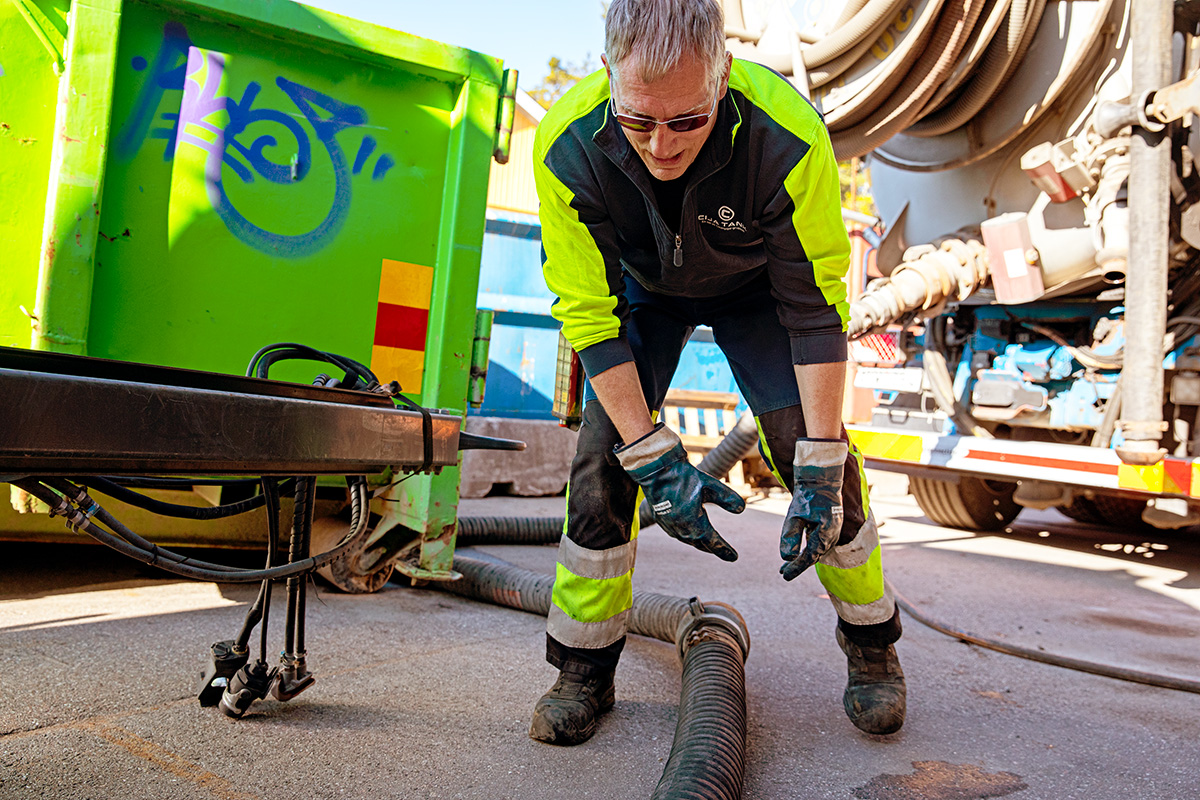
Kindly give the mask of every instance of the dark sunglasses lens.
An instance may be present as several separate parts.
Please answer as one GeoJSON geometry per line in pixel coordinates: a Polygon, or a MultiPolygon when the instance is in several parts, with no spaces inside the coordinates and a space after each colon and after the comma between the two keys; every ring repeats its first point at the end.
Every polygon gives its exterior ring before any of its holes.
{"type": "Polygon", "coordinates": [[[710,115],[707,114],[679,120],[673,120],[665,123],[672,131],[679,132],[686,132],[694,130],[704,126],[708,122],[710,115]]]}
{"type": "Polygon", "coordinates": [[[652,130],[655,126],[656,122],[651,120],[647,120],[640,118],[617,114],[616,117],[619,123],[626,128],[638,132],[647,132],[652,130]]]}

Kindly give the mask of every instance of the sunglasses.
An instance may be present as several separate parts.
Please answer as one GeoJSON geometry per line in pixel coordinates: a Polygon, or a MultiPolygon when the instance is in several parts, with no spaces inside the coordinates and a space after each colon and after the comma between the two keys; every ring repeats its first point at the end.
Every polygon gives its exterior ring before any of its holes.
{"type": "Polygon", "coordinates": [[[664,125],[674,132],[681,133],[692,131],[705,126],[716,110],[718,96],[714,96],[713,105],[707,113],[683,116],[663,121],[632,115],[617,113],[613,107],[613,115],[622,127],[640,133],[649,133],[658,125],[664,125]]]}

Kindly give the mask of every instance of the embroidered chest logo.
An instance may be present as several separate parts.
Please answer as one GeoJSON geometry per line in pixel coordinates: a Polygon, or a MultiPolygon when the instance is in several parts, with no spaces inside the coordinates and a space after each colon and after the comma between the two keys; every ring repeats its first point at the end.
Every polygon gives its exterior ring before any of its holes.
{"type": "Polygon", "coordinates": [[[729,206],[721,206],[717,213],[717,219],[705,214],[698,215],[698,219],[701,223],[710,225],[726,231],[733,231],[746,232],[746,228],[743,223],[735,219],[735,213],[729,206]]]}

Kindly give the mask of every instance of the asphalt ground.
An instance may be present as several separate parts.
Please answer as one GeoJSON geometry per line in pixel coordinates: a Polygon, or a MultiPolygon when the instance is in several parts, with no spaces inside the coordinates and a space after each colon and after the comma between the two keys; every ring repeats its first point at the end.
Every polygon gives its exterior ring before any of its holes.
{"type": "MultiPolygon", "coordinates": [[[[681,673],[673,645],[631,636],[617,675],[617,702],[591,741],[574,748],[547,747],[526,736],[532,705],[556,676],[543,657],[544,619],[394,582],[374,595],[342,595],[320,586],[308,599],[307,649],[317,684],[289,703],[259,701],[240,722],[197,704],[193,687],[209,643],[234,636],[255,588],[177,580],[96,546],[0,544],[0,798],[242,799],[247,798],[635,798],[651,796],[671,749],[681,673]]],[[[755,501],[740,517],[712,510],[713,521],[742,556],[730,565],[673,541],[655,527],[642,532],[635,589],[729,602],[746,617],[753,641],[746,669],[749,721],[744,797],[900,800],[1196,798],[1200,763],[1200,696],[1062,669],[970,646],[907,619],[899,650],[909,683],[908,722],[898,735],[877,738],[856,731],[841,709],[846,664],[833,638],[835,615],[814,574],[786,584],[778,575],[778,533],[786,497],[755,501]]],[[[872,475],[888,574],[898,590],[926,613],[962,629],[1017,645],[1147,671],[1200,680],[1200,539],[1196,534],[1097,529],[1048,512],[1025,512],[1008,533],[978,535],[936,527],[925,519],[894,476],[872,475]]],[[[563,499],[498,497],[463,502],[463,515],[561,515],[563,499]]],[[[480,552],[551,574],[554,547],[480,547],[480,552]]],[[[275,592],[270,649],[281,648],[284,592],[275,592]]],[[[259,555],[239,557],[257,567],[259,555]]]]}

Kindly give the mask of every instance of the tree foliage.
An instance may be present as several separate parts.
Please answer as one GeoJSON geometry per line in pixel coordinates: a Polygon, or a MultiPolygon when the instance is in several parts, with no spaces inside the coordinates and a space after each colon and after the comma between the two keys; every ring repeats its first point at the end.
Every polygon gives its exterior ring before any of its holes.
{"type": "Polygon", "coordinates": [[[597,68],[589,55],[584,61],[577,64],[565,62],[557,57],[550,57],[548,64],[548,72],[539,85],[527,92],[541,105],[547,109],[580,80],[597,68]]]}
{"type": "Polygon", "coordinates": [[[852,159],[838,164],[842,203],[843,207],[871,215],[877,215],[871,192],[869,172],[860,159],[852,159]]]}

